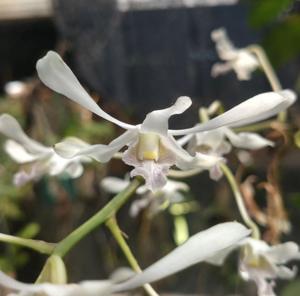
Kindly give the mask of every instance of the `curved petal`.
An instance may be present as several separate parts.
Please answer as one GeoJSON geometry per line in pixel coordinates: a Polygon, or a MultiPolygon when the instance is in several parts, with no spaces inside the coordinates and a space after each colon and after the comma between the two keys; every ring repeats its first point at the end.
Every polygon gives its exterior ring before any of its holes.
{"type": "Polygon", "coordinates": [[[36,154],[45,153],[49,152],[49,148],[44,146],[36,141],[28,137],[24,132],[19,124],[15,118],[8,114],[2,114],[0,117],[0,132],[6,136],[7,137],[17,142],[25,148],[29,153],[36,154]]]}
{"type": "Polygon", "coordinates": [[[120,136],[114,140],[108,145],[104,145],[100,144],[96,145],[89,145],[85,146],[79,145],[78,141],[74,141],[74,138],[66,138],[63,142],[57,143],[54,147],[54,149],[58,155],[62,156],[61,157],[70,159],[76,157],[85,156],[90,157],[100,162],[108,162],[113,156],[117,152],[124,146],[128,144],[134,140],[137,136],[137,130],[129,130],[124,133],[120,136]]]}
{"type": "Polygon", "coordinates": [[[214,256],[211,257],[205,260],[205,262],[215,265],[219,266],[223,265],[224,262],[231,252],[232,252],[239,247],[239,245],[235,245],[231,247],[229,247],[221,251],[214,256]]]}
{"type": "Polygon", "coordinates": [[[135,164],[135,168],[130,172],[130,176],[132,177],[137,176],[142,176],[145,180],[145,184],[146,188],[154,192],[162,188],[166,185],[167,181],[167,177],[166,176],[168,172],[170,166],[167,164],[163,164],[150,160],[147,160],[140,162],[140,164],[135,164]]]}
{"type": "Polygon", "coordinates": [[[269,146],[273,147],[275,143],[269,140],[268,140],[256,133],[247,132],[235,133],[227,127],[224,131],[227,137],[232,144],[234,146],[238,148],[248,149],[253,150],[260,149],[269,146]]]}
{"type": "Polygon", "coordinates": [[[176,100],[175,104],[168,108],[159,110],[153,111],[150,113],[148,113],[140,128],[141,132],[147,133],[150,132],[157,133],[166,136],[168,133],[168,121],[171,116],[182,113],[190,107],[192,103],[190,98],[188,97],[180,97],[176,100]]]}
{"type": "Polygon", "coordinates": [[[166,148],[166,150],[170,151],[175,155],[176,159],[176,166],[181,169],[188,169],[193,167],[194,161],[195,158],[182,148],[172,136],[167,136],[169,137],[161,137],[161,142],[166,148]]]}
{"type": "Polygon", "coordinates": [[[285,243],[273,246],[266,252],[266,256],[270,261],[275,263],[276,264],[283,264],[288,262],[291,260],[300,260],[300,254],[299,247],[296,243],[292,242],[287,242],[285,243]]]}
{"type": "Polygon", "coordinates": [[[77,296],[100,295],[105,296],[112,295],[112,282],[107,280],[91,281],[84,281],[77,284],[61,284],[63,285],[46,283],[40,284],[28,284],[20,282],[8,276],[1,271],[0,272],[0,285],[20,292],[20,295],[28,296],[30,295],[41,294],[47,296],[77,296]]]}
{"type": "Polygon", "coordinates": [[[146,269],[141,273],[128,280],[123,283],[117,285],[112,289],[116,292],[135,288],[146,283],[149,283],[166,277],[205,260],[223,251],[227,248],[237,245],[239,242],[250,234],[250,230],[243,226],[243,225],[236,222],[227,222],[212,227],[207,230],[200,232],[189,238],[186,242],[175,249],[167,255],[146,269]]]}
{"type": "Polygon", "coordinates": [[[83,173],[84,169],[83,165],[78,161],[74,162],[72,162],[66,166],[65,171],[68,175],[71,178],[76,179],[74,178],[79,178],[83,173]]]}
{"type": "Polygon", "coordinates": [[[173,135],[183,135],[191,133],[195,133],[215,129],[223,126],[232,127],[236,127],[249,124],[266,119],[275,115],[289,107],[296,99],[296,95],[293,91],[289,90],[285,90],[278,92],[269,92],[260,94],[253,97],[243,102],[224,113],[204,123],[196,125],[195,127],[189,129],[177,130],[169,130],[169,133],[173,135]]]}
{"type": "Polygon", "coordinates": [[[69,67],[68,67],[57,53],[52,51],[49,51],[46,56],[45,56],[39,60],[36,65],[37,72],[39,77],[44,84],[56,92],[61,94],[65,96],[89,110],[94,113],[107,120],[112,122],[121,127],[126,129],[130,129],[135,128],[135,126],[122,122],[103,111],[96,103],[88,94],[81,85],[69,67]]]}
{"type": "Polygon", "coordinates": [[[26,151],[23,146],[16,142],[12,140],[7,140],[4,144],[4,149],[7,154],[15,161],[22,164],[34,161],[39,158],[39,155],[37,155],[31,154],[26,151]]]}

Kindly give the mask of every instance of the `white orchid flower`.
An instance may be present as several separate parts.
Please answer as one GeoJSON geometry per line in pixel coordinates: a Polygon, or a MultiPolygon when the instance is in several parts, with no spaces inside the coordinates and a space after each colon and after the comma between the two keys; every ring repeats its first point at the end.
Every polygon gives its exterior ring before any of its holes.
{"type": "Polygon", "coordinates": [[[121,283],[117,284],[112,281],[89,281],[76,284],[60,285],[47,283],[41,284],[27,284],[21,283],[11,278],[0,272],[0,285],[19,292],[19,296],[32,296],[36,293],[41,293],[46,296],[84,296],[115,295],[115,293],[136,288],[148,283],[159,280],[196,264],[204,261],[211,257],[226,253],[229,248],[235,247],[250,234],[250,230],[239,223],[235,222],[222,223],[200,232],[191,237],[183,244],[175,249],[158,261],[150,266],[141,273],[137,274],[121,283]]]}
{"type": "Polygon", "coordinates": [[[189,97],[181,97],[176,100],[175,104],[168,108],[149,112],[142,124],[132,125],[122,122],[103,111],[83,88],[71,70],[63,61],[57,53],[51,51],[37,62],[37,72],[42,82],[50,88],[79,104],[101,117],[114,123],[127,131],[107,145],[98,144],[82,149],[68,140],[55,145],[56,152],[62,157],[71,159],[78,156],[88,156],[100,162],[107,162],[119,151],[124,147],[129,146],[123,155],[123,162],[135,167],[131,172],[131,176],[140,175],[144,177],[148,188],[153,191],[164,186],[166,182],[166,175],[170,167],[174,165],[183,170],[200,165],[209,167],[220,159],[215,157],[198,153],[193,157],[178,145],[173,136],[214,129],[223,126],[237,126],[268,118],[287,108],[295,97],[291,91],[273,92],[258,95],[244,102],[225,113],[204,124],[187,129],[179,130],[168,130],[168,121],[171,116],[182,113],[192,104],[189,97]]]}
{"type": "Polygon", "coordinates": [[[227,154],[232,150],[232,146],[237,148],[251,150],[255,150],[263,148],[269,146],[273,147],[274,145],[273,141],[268,140],[256,133],[248,132],[244,132],[236,133],[231,129],[227,127],[222,127],[211,131],[203,132],[196,133],[195,135],[188,135],[178,140],[179,144],[183,145],[187,144],[187,150],[193,155],[198,152],[209,155],[218,157],[219,155],[220,161],[215,163],[209,168],[210,178],[214,180],[219,180],[223,175],[222,171],[220,168],[220,164],[226,160],[221,157],[227,154]]]}
{"type": "MultiPolygon", "coordinates": [[[[141,198],[133,202],[130,208],[129,212],[131,217],[136,217],[143,208],[149,207],[149,212],[151,216],[155,215],[160,211],[164,209],[171,204],[181,202],[184,200],[184,195],[181,193],[189,191],[189,187],[186,183],[182,182],[175,181],[168,179],[166,185],[162,188],[154,192],[148,190],[148,188],[144,185],[139,187],[136,192],[141,198]]],[[[130,183],[128,179],[123,179],[115,177],[105,177],[101,182],[101,186],[106,192],[116,194],[124,190],[130,183]]]]}
{"type": "Polygon", "coordinates": [[[234,70],[239,80],[249,80],[253,71],[254,71],[259,67],[259,63],[255,55],[250,52],[246,49],[239,49],[235,48],[231,41],[230,41],[224,28],[220,28],[212,31],[211,36],[212,40],[216,43],[216,49],[219,56],[221,60],[226,61],[223,63],[218,63],[214,64],[211,71],[211,75],[214,77],[224,74],[232,70],[234,70]]]}
{"type": "MultiPolygon", "coordinates": [[[[32,180],[38,180],[44,175],[56,176],[65,173],[72,178],[77,178],[82,174],[83,170],[82,162],[86,162],[91,161],[84,157],[78,157],[71,159],[65,159],[56,154],[52,147],[47,147],[28,137],[24,132],[16,119],[8,114],[2,114],[0,117],[0,133],[1,133],[10,139],[4,143],[4,149],[11,158],[18,163],[23,164],[29,164],[30,168],[29,171],[21,170],[14,176],[14,184],[17,186],[21,186],[32,180]]],[[[76,138],[72,138],[73,143],[82,148],[88,147],[88,144],[76,138]]]]}
{"type": "MultiPolygon", "coordinates": [[[[300,260],[299,246],[293,242],[288,242],[272,246],[270,246],[264,241],[251,238],[248,238],[240,243],[240,249],[239,272],[242,278],[247,281],[253,281],[256,283],[258,296],[274,296],[276,295],[273,289],[275,285],[274,279],[290,279],[294,278],[297,272],[296,267],[291,268],[284,266],[287,263],[292,260],[300,260]]],[[[235,249],[234,247],[230,249],[229,248],[227,253],[219,254],[206,261],[216,265],[221,265],[231,251],[235,249]]]]}

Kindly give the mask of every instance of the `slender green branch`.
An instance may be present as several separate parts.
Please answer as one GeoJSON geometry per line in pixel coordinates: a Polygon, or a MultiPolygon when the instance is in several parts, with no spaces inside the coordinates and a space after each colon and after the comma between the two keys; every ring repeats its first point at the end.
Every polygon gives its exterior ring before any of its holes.
{"type": "Polygon", "coordinates": [[[3,242],[20,246],[32,249],[38,252],[45,254],[51,254],[55,248],[55,244],[44,242],[44,241],[29,239],[22,238],[6,234],[4,234],[0,233],[0,241],[3,242]]]}
{"type": "Polygon", "coordinates": [[[240,191],[237,183],[234,176],[229,168],[226,164],[221,164],[221,168],[229,183],[233,192],[240,213],[243,219],[245,224],[252,230],[252,237],[256,239],[260,239],[260,232],[258,227],[255,222],[251,219],[248,213],[244,203],[243,198],[240,191]]]}
{"type": "Polygon", "coordinates": [[[117,212],[120,208],[135,192],[137,188],[141,185],[142,181],[140,178],[135,178],[123,191],[118,194],[105,206],[101,210],[80,226],[71,233],[58,244],[54,250],[53,254],[63,257],[83,238],[96,228],[102,224],[106,221],[117,212]]]}
{"type": "MultiPolygon", "coordinates": [[[[261,46],[255,44],[248,47],[247,49],[251,52],[256,55],[261,67],[267,78],[271,86],[272,90],[276,92],[282,90],[282,87],[280,82],[264,50],[261,46]]],[[[285,122],[286,120],[286,115],[287,117],[286,111],[281,111],[278,116],[278,120],[281,122],[285,122]]]]}
{"type": "MultiPolygon", "coordinates": [[[[109,229],[116,240],[117,242],[134,271],[138,272],[138,273],[142,272],[142,271],[135,257],[134,256],[122,234],[122,232],[119,227],[116,219],[115,216],[113,216],[107,220],[106,225],[109,229]]],[[[150,284],[146,284],[143,286],[148,295],[153,296],[159,296],[155,290],[154,290],[150,284]]]]}

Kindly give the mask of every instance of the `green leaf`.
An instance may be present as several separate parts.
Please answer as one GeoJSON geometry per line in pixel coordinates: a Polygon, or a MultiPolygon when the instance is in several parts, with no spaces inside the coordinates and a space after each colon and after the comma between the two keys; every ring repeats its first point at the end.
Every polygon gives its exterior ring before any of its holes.
{"type": "Polygon", "coordinates": [[[294,135],[294,142],[296,146],[296,147],[300,149],[300,130],[298,130],[294,135]]]}
{"type": "Polygon", "coordinates": [[[266,50],[270,59],[273,64],[280,65],[289,60],[297,56],[300,52],[300,42],[299,44],[300,36],[300,16],[296,15],[291,15],[283,22],[275,27],[268,35],[263,42],[263,46],[266,50]]]}
{"type": "Polygon", "coordinates": [[[295,1],[291,0],[257,0],[253,1],[253,0],[251,2],[252,7],[250,17],[250,24],[254,27],[259,27],[263,26],[272,21],[276,18],[282,13],[286,11],[293,3],[295,1]]]}

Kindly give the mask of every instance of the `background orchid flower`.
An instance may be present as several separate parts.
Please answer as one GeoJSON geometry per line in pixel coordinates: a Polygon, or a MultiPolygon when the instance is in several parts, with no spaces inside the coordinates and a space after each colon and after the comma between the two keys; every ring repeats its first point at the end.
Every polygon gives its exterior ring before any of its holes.
{"type": "MultiPolygon", "coordinates": [[[[82,162],[88,162],[89,159],[82,157],[78,157],[71,159],[65,159],[56,154],[52,147],[47,147],[28,137],[24,132],[16,119],[8,114],[2,114],[0,117],[0,132],[10,139],[5,142],[4,147],[5,150],[14,161],[21,164],[29,164],[29,171],[21,170],[14,177],[14,184],[20,186],[32,180],[37,180],[47,174],[51,176],[59,175],[65,173],[72,178],[78,177],[82,174],[83,170],[82,162]]],[[[78,147],[87,147],[88,144],[76,138],[72,138],[72,140],[78,147]]]]}
{"type": "MultiPolygon", "coordinates": [[[[272,295],[276,295],[273,290],[275,284],[274,280],[278,278],[281,279],[291,279],[295,277],[297,270],[295,267],[291,268],[284,266],[287,263],[292,260],[300,260],[299,246],[293,242],[288,242],[272,246],[270,246],[264,241],[251,238],[248,238],[240,243],[240,249],[239,272],[242,278],[247,281],[253,281],[256,283],[258,296],[272,295]]],[[[228,254],[236,248],[234,247],[225,252],[220,257],[220,254],[209,259],[208,262],[217,265],[222,265],[228,254]]]]}
{"type": "MultiPolygon", "coordinates": [[[[189,187],[186,183],[182,182],[175,181],[168,179],[166,185],[162,188],[154,192],[148,190],[146,186],[141,186],[137,189],[136,193],[141,196],[138,200],[133,201],[130,208],[129,212],[131,217],[136,217],[142,209],[148,207],[149,214],[152,216],[156,214],[167,207],[171,204],[181,202],[184,200],[184,196],[182,192],[186,192],[189,191],[189,187]]],[[[105,177],[101,182],[102,188],[109,193],[113,193],[116,194],[124,190],[129,184],[129,179],[122,179],[114,177],[105,177]]]]}
{"type": "Polygon", "coordinates": [[[122,122],[103,111],[88,94],[81,85],[71,70],[63,61],[57,53],[51,51],[37,62],[37,70],[39,77],[43,83],[58,93],[62,94],[101,117],[110,121],[123,128],[127,131],[107,145],[98,144],[83,148],[77,146],[68,140],[55,145],[55,150],[60,156],[71,159],[78,156],[88,156],[100,162],[108,162],[116,152],[120,151],[125,145],[129,148],[123,153],[123,162],[135,167],[131,172],[131,176],[140,175],[144,177],[148,188],[154,191],[166,184],[166,175],[170,167],[174,165],[183,170],[194,167],[198,164],[209,167],[220,159],[219,158],[198,153],[193,157],[179,145],[172,135],[183,135],[217,128],[223,126],[238,126],[267,118],[276,114],[290,105],[291,101],[295,96],[291,91],[283,91],[279,93],[270,92],[253,97],[225,113],[204,124],[187,129],[179,130],[169,130],[168,121],[171,116],[182,113],[192,104],[189,97],[179,97],[173,106],[168,108],[149,112],[142,124],[132,125],[122,122]]]}
{"type": "Polygon", "coordinates": [[[200,232],[191,237],[182,245],[176,248],[160,260],[150,266],[141,273],[137,274],[121,283],[115,283],[111,281],[92,281],[82,282],[78,284],[59,285],[53,284],[23,284],[11,278],[0,272],[0,285],[19,291],[21,296],[32,296],[36,293],[42,293],[46,296],[74,296],[78,295],[83,296],[114,295],[114,293],[139,287],[146,283],[156,281],[173,274],[200,262],[204,261],[212,256],[216,256],[237,245],[250,234],[250,230],[236,222],[222,223],[200,232]]]}
{"type": "Polygon", "coordinates": [[[228,37],[225,28],[220,28],[212,31],[211,36],[212,40],[216,43],[216,49],[219,56],[221,60],[226,61],[223,63],[218,63],[214,64],[211,71],[211,76],[216,77],[220,75],[220,74],[224,74],[232,70],[234,70],[239,80],[249,80],[253,71],[254,71],[259,67],[259,63],[255,55],[250,52],[245,48],[241,49],[236,49],[228,37]]]}
{"type": "Polygon", "coordinates": [[[178,140],[181,145],[187,144],[187,150],[193,155],[198,152],[205,154],[214,156],[219,157],[220,161],[212,165],[209,169],[211,179],[215,180],[219,180],[223,174],[220,168],[220,164],[226,160],[222,157],[230,152],[233,146],[239,148],[249,150],[255,150],[263,148],[269,146],[274,146],[274,143],[272,141],[268,140],[256,133],[246,132],[236,133],[231,129],[227,127],[223,127],[210,131],[204,132],[200,132],[193,135],[188,135],[178,140]]]}

